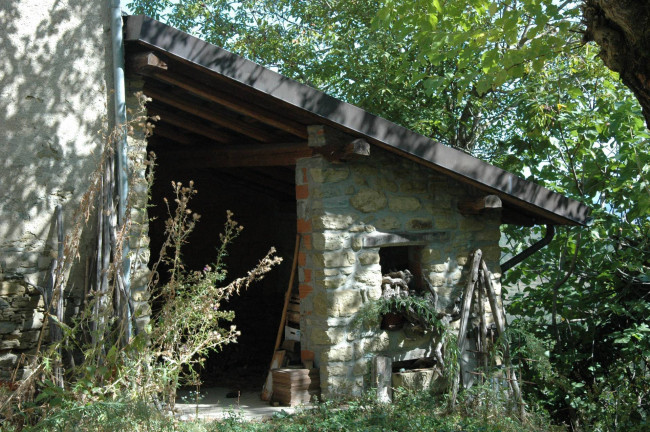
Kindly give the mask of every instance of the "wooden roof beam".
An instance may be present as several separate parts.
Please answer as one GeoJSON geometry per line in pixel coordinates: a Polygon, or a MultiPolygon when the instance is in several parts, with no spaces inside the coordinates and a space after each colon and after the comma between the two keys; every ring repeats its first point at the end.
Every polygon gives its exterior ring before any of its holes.
{"type": "Polygon", "coordinates": [[[465,199],[458,202],[457,206],[461,214],[465,216],[470,215],[475,215],[480,214],[486,211],[501,209],[502,207],[502,201],[497,195],[487,195],[482,197],[465,199]]]}
{"type": "Polygon", "coordinates": [[[270,142],[274,139],[269,133],[261,131],[255,129],[253,125],[246,124],[231,114],[224,112],[214,113],[214,111],[208,109],[179,96],[171,94],[148,84],[144,85],[144,93],[155,101],[160,102],[226,128],[230,129],[236,132],[262,142],[270,142]]]}
{"type": "Polygon", "coordinates": [[[178,87],[206,100],[219,104],[233,111],[253,118],[263,123],[304,139],[308,137],[306,127],[298,122],[292,121],[283,116],[219,91],[204,85],[197,84],[190,78],[175,74],[169,71],[167,63],[152,52],[133,54],[128,59],[129,70],[133,73],[148,76],[165,83],[178,87]]]}
{"type": "MultiPolygon", "coordinates": [[[[152,115],[159,115],[162,121],[179,128],[204,137],[217,142],[225,144],[233,142],[234,138],[230,133],[219,130],[209,125],[203,124],[190,116],[185,115],[179,112],[174,112],[156,105],[148,105],[148,112],[152,115]]],[[[156,134],[156,128],[154,128],[154,137],[156,134]]],[[[166,133],[164,129],[160,134],[166,133]]],[[[175,138],[172,136],[167,136],[171,139],[175,138]]]]}
{"type": "Polygon", "coordinates": [[[153,135],[153,137],[161,137],[174,142],[174,145],[181,144],[185,146],[190,146],[199,144],[202,145],[210,145],[217,146],[225,143],[215,141],[204,136],[200,136],[193,132],[190,132],[162,121],[159,123],[155,124],[153,135]]]}
{"type": "Polygon", "coordinates": [[[322,125],[310,125],[308,128],[308,140],[309,146],[313,148],[315,153],[320,154],[326,159],[334,163],[358,159],[370,155],[370,144],[363,139],[357,139],[334,128],[322,125]]]}
{"type": "Polygon", "coordinates": [[[127,72],[142,75],[147,75],[152,72],[157,71],[163,71],[168,69],[168,64],[153,52],[145,52],[143,53],[139,53],[128,55],[126,61],[126,66],[127,72]]]}
{"type": "Polygon", "coordinates": [[[215,148],[183,149],[165,152],[165,157],[175,161],[175,165],[190,165],[196,168],[215,168],[281,166],[294,166],[297,159],[312,156],[312,149],[307,146],[305,142],[296,143],[254,144],[232,146],[215,148]]]}

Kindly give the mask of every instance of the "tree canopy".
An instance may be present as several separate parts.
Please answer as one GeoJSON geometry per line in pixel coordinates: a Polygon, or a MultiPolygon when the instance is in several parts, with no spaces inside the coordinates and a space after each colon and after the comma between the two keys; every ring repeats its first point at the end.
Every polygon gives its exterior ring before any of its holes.
{"type": "MultiPolygon", "coordinates": [[[[478,156],[494,164],[592,206],[593,223],[588,227],[562,228],[551,245],[504,275],[505,286],[521,288],[510,292],[511,310],[519,319],[513,324],[536,339],[550,361],[551,372],[543,372],[531,362],[522,366],[537,385],[528,388],[558,421],[589,429],[632,428],[648,420],[650,385],[647,368],[650,356],[650,139],[641,106],[647,114],[647,62],[640,61],[648,30],[623,25],[614,2],[534,0],[469,0],[465,2],[438,0],[243,0],[237,3],[226,0],[132,0],[130,8],[163,21],[432,138],[478,156]],[[608,59],[617,59],[611,44],[600,48],[586,41],[607,42],[604,24],[621,32],[627,62],[611,63],[608,59]]],[[[508,250],[515,254],[544,230],[504,227],[508,250]]],[[[633,2],[621,2],[620,9],[633,2]]]]}

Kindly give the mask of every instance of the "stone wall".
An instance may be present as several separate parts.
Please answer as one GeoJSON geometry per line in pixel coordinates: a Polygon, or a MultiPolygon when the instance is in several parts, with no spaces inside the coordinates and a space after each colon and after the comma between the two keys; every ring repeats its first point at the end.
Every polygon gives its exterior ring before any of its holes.
{"type": "MultiPolygon", "coordinates": [[[[4,53],[0,67],[0,150],[0,183],[3,187],[0,193],[0,382],[10,378],[21,356],[33,352],[43,321],[43,301],[33,285],[44,286],[51,261],[57,254],[55,207],[62,204],[65,231],[69,232],[80,199],[88,185],[87,180],[97,165],[103,142],[102,133],[110,129],[112,74],[108,1],[92,2],[83,0],[4,0],[0,4],[0,52],[4,53]]],[[[95,218],[91,218],[90,226],[84,232],[80,249],[81,259],[72,267],[65,297],[66,316],[74,314],[80,307],[85,286],[86,258],[93,254],[95,218]]],[[[144,152],[143,140],[130,141],[135,151],[144,152]]],[[[142,249],[139,262],[148,261],[148,251],[142,249]]],[[[135,275],[142,278],[144,267],[139,263],[135,275]]],[[[21,368],[16,376],[20,379],[27,371],[21,368]]],[[[146,295],[136,289],[141,301],[146,295]]],[[[136,201],[144,203],[141,192],[136,201]]]]}
{"type": "Polygon", "coordinates": [[[339,394],[357,394],[369,386],[370,363],[373,356],[379,354],[402,360],[431,356],[435,335],[430,334],[419,337],[408,336],[402,331],[384,331],[379,329],[361,332],[350,325],[362,305],[381,296],[380,246],[393,246],[390,234],[400,234],[401,245],[418,246],[419,256],[417,264],[439,295],[439,309],[443,309],[459,300],[467,274],[468,256],[477,248],[481,248],[488,266],[495,274],[495,285],[499,288],[499,215],[463,217],[457,210],[458,200],[483,194],[448,177],[373,147],[371,156],[359,161],[333,165],[320,157],[299,160],[296,172],[296,192],[298,203],[298,230],[302,235],[302,245],[299,260],[299,287],[301,302],[302,360],[313,360],[320,369],[323,395],[330,397],[339,394]]]}

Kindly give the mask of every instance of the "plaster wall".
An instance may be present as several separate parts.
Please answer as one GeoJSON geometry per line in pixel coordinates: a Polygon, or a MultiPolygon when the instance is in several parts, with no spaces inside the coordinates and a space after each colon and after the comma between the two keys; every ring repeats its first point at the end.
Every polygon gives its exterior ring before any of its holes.
{"type": "MultiPolygon", "coordinates": [[[[0,51],[3,57],[0,65],[0,270],[0,380],[8,379],[21,355],[32,351],[43,323],[43,302],[37,291],[24,282],[44,286],[46,272],[57,250],[55,208],[60,203],[64,211],[64,226],[69,229],[80,198],[86,189],[88,178],[97,165],[102,141],[101,133],[109,127],[110,88],[112,84],[108,3],[83,0],[1,0],[0,5],[0,51]]],[[[82,290],[85,263],[80,261],[70,276],[70,294],[82,290]]],[[[66,298],[66,309],[70,311],[78,307],[80,301],[66,298]]],[[[81,256],[90,249],[90,236],[85,236],[81,256]]],[[[16,378],[20,379],[26,371],[21,368],[16,378]]]]}
{"type": "Polygon", "coordinates": [[[299,159],[296,172],[296,191],[298,202],[298,230],[302,235],[299,273],[301,305],[301,341],[303,360],[312,360],[320,368],[322,393],[327,397],[342,394],[357,394],[370,387],[370,365],[374,355],[386,355],[398,361],[433,356],[434,344],[438,335],[430,333],[420,336],[407,334],[403,331],[367,330],[360,332],[352,326],[354,318],[363,305],[381,296],[380,246],[395,246],[381,243],[390,234],[402,234],[412,239],[400,245],[418,247],[421,272],[438,293],[438,310],[449,310],[460,299],[469,270],[469,257],[477,248],[481,249],[499,290],[500,214],[464,217],[457,211],[457,204],[460,199],[481,196],[481,192],[411,162],[373,147],[371,156],[355,162],[332,164],[320,157],[299,159]]]}

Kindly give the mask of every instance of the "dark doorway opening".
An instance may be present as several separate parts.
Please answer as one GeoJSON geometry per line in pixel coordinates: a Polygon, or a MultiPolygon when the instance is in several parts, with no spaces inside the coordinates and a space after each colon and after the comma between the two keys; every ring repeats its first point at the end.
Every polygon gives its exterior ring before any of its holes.
{"type": "Polygon", "coordinates": [[[215,260],[227,209],[235,213],[233,218],[245,228],[228,250],[226,261],[228,276],[226,283],[245,274],[274,246],[284,261],[263,279],[222,305],[223,309],[235,311],[235,324],[241,333],[237,343],[225,346],[222,351],[210,354],[200,375],[205,386],[225,386],[241,390],[261,390],[271,358],[282,312],[284,294],[289,282],[296,230],[295,171],[293,167],[259,167],[208,169],[195,169],[178,166],[175,161],[166,159],[164,149],[157,149],[158,164],[149,213],[151,218],[149,235],[151,240],[152,262],[156,261],[163,241],[164,223],[167,218],[163,197],[171,197],[171,181],[187,183],[192,179],[198,192],[189,208],[202,216],[185,250],[184,257],[188,270],[199,270],[215,260]]]}

